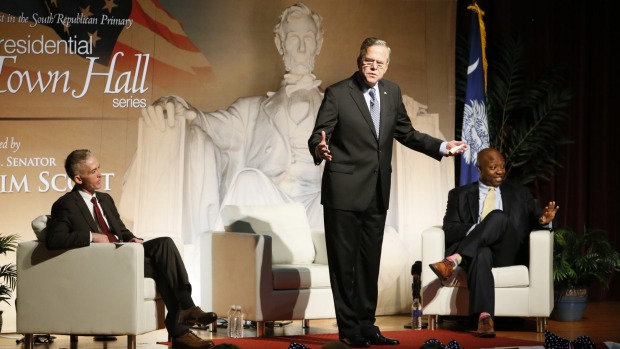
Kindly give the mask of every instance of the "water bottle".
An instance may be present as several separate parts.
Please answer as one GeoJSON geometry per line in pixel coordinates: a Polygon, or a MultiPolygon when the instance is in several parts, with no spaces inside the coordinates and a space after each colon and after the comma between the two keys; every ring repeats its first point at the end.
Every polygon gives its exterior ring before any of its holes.
{"type": "Polygon", "coordinates": [[[422,305],[419,298],[415,297],[413,301],[412,306],[412,313],[411,311],[412,320],[411,325],[412,329],[417,330],[421,330],[422,328],[422,305]]]}
{"type": "Polygon", "coordinates": [[[412,271],[411,272],[413,280],[412,285],[412,299],[413,299],[411,315],[411,328],[415,330],[422,330],[422,312],[421,289],[421,261],[416,261],[412,267],[412,271]]]}
{"type": "Polygon", "coordinates": [[[236,334],[235,322],[235,318],[236,306],[232,304],[228,312],[228,314],[227,335],[232,338],[234,338],[236,334]]]}
{"type": "Polygon", "coordinates": [[[243,337],[244,325],[244,318],[241,306],[237,306],[236,308],[235,315],[236,325],[235,338],[241,338],[243,337]]]}

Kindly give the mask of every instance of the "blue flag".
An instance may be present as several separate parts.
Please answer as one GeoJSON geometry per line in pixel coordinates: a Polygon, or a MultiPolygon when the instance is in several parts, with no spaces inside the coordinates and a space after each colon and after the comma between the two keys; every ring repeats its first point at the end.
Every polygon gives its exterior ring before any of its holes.
{"type": "Polygon", "coordinates": [[[484,51],[485,41],[485,33],[482,18],[484,13],[475,3],[467,8],[473,10],[471,23],[470,38],[470,48],[467,75],[466,93],[462,129],[462,140],[468,144],[468,150],[462,154],[460,168],[459,185],[465,185],[477,180],[479,177],[476,165],[478,152],[483,149],[488,148],[490,143],[485,98],[486,100],[486,59],[484,51]]]}

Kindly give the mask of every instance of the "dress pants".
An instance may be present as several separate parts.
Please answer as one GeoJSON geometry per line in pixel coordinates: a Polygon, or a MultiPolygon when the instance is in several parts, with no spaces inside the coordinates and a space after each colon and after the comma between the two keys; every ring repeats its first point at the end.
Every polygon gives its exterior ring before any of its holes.
{"type": "Polygon", "coordinates": [[[378,279],[386,212],[382,204],[376,200],[382,196],[376,194],[366,211],[358,212],[341,210],[324,207],[324,218],[330,279],[334,300],[338,329],[340,338],[351,337],[355,335],[370,336],[379,332],[379,328],[374,325],[378,294],[378,279]]]}
{"type": "Polygon", "coordinates": [[[181,256],[173,240],[168,237],[161,237],[146,241],[143,244],[145,255],[145,277],[153,278],[156,282],[156,286],[163,300],[167,310],[167,315],[165,321],[166,328],[170,337],[175,337],[184,334],[189,331],[189,327],[183,324],[178,324],[178,318],[180,311],[195,306],[191,297],[191,286],[185,266],[181,256]]]}
{"type": "Polygon", "coordinates": [[[495,303],[494,292],[494,280],[491,269],[495,267],[503,267],[517,264],[523,238],[512,229],[508,214],[500,210],[494,210],[467,235],[460,243],[456,252],[462,256],[463,260],[461,266],[467,271],[468,285],[470,294],[469,305],[470,314],[474,315],[483,312],[487,312],[494,316],[495,303]]]}

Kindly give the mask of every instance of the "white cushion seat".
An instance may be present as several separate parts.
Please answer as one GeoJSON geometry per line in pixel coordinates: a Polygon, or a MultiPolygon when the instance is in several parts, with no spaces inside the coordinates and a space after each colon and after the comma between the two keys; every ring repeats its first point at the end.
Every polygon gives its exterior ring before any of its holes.
{"type": "MultiPolygon", "coordinates": [[[[514,265],[516,266],[511,266],[499,268],[493,268],[492,271],[494,278],[495,287],[499,288],[522,287],[529,287],[529,272],[527,267],[523,265],[514,265]]],[[[462,268],[457,267],[454,271],[452,276],[448,280],[442,281],[442,285],[448,287],[457,287],[467,289],[467,274],[462,268]]]]}
{"type": "Polygon", "coordinates": [[[308,264],[304,265],[288,264],[279,264],[277,265],[272,265],[273,281],[273,286],[275,290],[298,289],[327,288],[331,288],[329,276],[328,265],[320,265],[308,264]]]}

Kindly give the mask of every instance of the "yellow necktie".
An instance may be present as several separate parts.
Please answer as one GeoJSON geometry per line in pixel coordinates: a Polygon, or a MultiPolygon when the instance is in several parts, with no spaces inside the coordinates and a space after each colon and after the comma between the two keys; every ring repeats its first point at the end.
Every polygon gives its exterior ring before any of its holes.
{"type": "Polygon", "coordinates": [[[495,192],[494,187],[490,187],[487,195],[483,203],[483,207],[480,220],[481,221],[486,217],[488,213],[489,213],[495,209],[495,192]]]}

